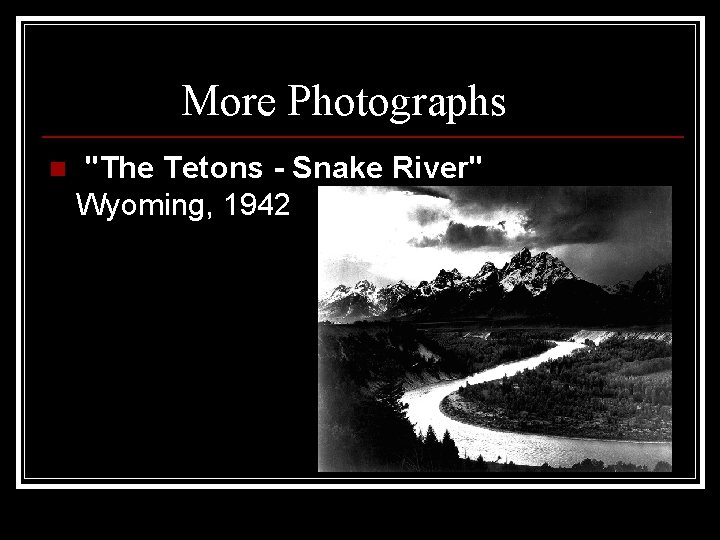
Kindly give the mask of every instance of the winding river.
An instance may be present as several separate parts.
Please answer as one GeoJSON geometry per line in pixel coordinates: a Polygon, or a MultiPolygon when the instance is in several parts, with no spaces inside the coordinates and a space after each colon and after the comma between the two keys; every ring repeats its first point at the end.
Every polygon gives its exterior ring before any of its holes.
{"type": "Polygon", "coordinates": [[[601,460],[607,464],[613,464],[619,461],[648,466],[651,470],[659,460],[663,460],[672,463],[672,443],[655,443],[584,439],[504,432],[462,423],[443,415],[439,408],[442,399],[468,382],[472,384],[499,379],[504,375],[511,376],[527,368],[533,369],[543,362],[568,354],[584,345],[573,342],[556,342],[557,346],[537,356],[493,368],[462,379],[437,383],[406,392],[402,400],[408,404],[408,418],[424,434],[430,424],[439,438],[448,429],[458,447],[461,456],[475,459],[481,453],[486,461],[498,460],[529,465],[541,465],[546,462],[552,466],[569,466],[588,458],[601,460]]]}

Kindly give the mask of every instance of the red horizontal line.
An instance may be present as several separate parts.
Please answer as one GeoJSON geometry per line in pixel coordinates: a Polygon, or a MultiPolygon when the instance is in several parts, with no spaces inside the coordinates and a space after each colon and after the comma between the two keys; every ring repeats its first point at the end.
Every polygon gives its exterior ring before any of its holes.
{"type": "Polygon", "coordinates": [[[163,139],[167,140],[188,139],[252,139],[256,140],[267,139],[304,139],[309,140],[326,139],[351,139],[355,140],[364,139],[392,139],[405,140],[428,139],[438,140],[449,139],[484,139],[488,140],[515,139],[635,139],[684,139],[685,135],[43,135],[41,139],[163,139]]]}

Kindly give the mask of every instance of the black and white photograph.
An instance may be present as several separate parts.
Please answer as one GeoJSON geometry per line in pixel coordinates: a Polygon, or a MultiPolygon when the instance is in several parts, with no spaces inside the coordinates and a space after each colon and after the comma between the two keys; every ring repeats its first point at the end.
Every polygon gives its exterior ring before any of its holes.
{"type": "Polygon", "coordinates": [[[15,263],[16,489],[525,490],[706,489],[706,385],[714,363],[705,361],[705,16],[387,15],[79,16],[16,16],[15,263]]]}
{"type": "Polygon", "coordinates": [[[371,187],[326,186],[318,188],[318,472],[488,472],[664,473],[672,471],[673,354],[672,304],[672,186],[505,186],[371,187]]]}

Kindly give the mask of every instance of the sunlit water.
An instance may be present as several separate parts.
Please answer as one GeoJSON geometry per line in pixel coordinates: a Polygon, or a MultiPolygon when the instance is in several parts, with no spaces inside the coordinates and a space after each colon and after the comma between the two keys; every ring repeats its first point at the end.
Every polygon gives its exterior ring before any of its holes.
{"type": "Polygon", "coordinates": [[[607,464],[613,464],[619,461],[648,466],[651,470],[659,460],[663,460],[672,463],[672,444],[597,440],[502,432],[458,422],[442,414],[439,408],[442,399],[468,382],[472,384],[499,379],[504,375],[511,376],[527,368],[533,369],[541,363],[570,353],[584,345],[572,342],[556,342],[557,346],[537,356],[516,362],[495,367],[463,379],[442,382],[406,392],[402,400],[408,404],[408,417],[415,427],[425,434],[430,424],[439,438],[447,429],[458,446],[460,456],[475,459],[480,454],[488,461],[495,461],[499,457],[504,461],[530,465],[541,465],[546,462],[552,466],[569,466],[588,458],[601,460],[607,464]]]}

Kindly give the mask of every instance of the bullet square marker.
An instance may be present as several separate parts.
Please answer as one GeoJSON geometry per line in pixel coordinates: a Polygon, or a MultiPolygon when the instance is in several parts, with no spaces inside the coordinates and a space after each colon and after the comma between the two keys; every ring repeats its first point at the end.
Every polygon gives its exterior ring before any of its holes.
{"type": "Polygon", "coordinates": [[[61,176],[65,176],[66,172],[66,162],[50,162],[50,176],[57,177],[61,176]]]}

